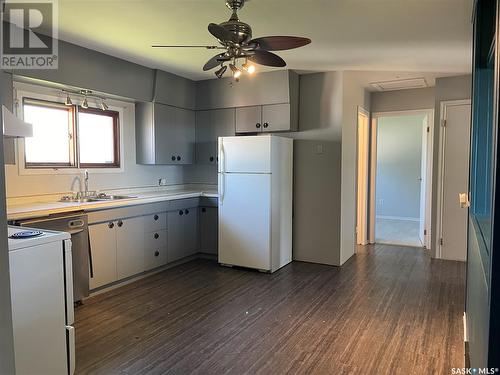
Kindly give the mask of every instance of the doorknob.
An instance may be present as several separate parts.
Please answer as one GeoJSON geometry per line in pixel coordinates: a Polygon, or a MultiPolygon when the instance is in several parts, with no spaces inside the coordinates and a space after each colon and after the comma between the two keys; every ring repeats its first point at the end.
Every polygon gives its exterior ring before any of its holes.
{"type": "Polygon", "coordinates": [[[460,207],[462,208],[466,208],[470,207],[470,202],[468,197],[468,193],[459,193],[459,199],[460,207]]]}

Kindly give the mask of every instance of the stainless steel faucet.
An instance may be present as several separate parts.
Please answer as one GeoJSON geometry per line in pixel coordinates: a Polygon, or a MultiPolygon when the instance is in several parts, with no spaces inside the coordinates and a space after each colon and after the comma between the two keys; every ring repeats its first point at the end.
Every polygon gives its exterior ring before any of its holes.
{"type": "Polygon", "coordinates": [[[89,192],[88,179],[89,181],[89,173],[87,169],[84,172],[84,197],[87,197],[89,192]]]}

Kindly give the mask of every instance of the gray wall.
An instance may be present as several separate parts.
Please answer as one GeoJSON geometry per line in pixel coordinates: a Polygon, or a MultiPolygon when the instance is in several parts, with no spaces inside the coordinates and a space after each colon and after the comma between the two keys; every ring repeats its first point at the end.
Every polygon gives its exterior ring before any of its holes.
{"type": "Polygon", "coordinates": [[[421,176],[422,146],[422,133],[425,116],[421,115],[413,116],[398,116],[382,117],[378,119],[377,136],[377,167],[376,190],[376,216],[386,216],[418,219],[420,215],[420,198],[421,184],[418,180],[421,176]]]}
{"type": "Polygon", "coordinates": [[[294,138],[294,186],[293,259],[335,265],[340,265],[340,221],[341,203],[340,199],[341,185],[341,147],[343,99],[343,73],[339,72],[300,75],[300,101],[299,132],[288,134],[294,138]]]}
{"type": "Polygon", "coordinates": [[[379,112],[400,111],[422,109],[432,109],[435,105],[435,88],[412,89],[381,92],[371,92],[371,113],[379,112]]]}

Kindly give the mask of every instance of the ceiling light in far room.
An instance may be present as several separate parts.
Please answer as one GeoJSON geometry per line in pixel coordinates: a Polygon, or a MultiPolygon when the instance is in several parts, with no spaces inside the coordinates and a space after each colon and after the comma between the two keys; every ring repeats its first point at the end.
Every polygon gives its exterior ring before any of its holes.
{"type": "Polygon", "coordinates": [[[220,79],[225,73],[227,69],[227,66],[223,65],[220,66],[222,67],[215,72],[216,77],[220,79]]]}
{"type": "Polygon", "coordinates": [[[67,106],[72,106],[73,104],[71,99],[68,93],[66,97],[65,104],[67,106]]]}
{"type": "Polygon", "coordinates": [[[109,108],[104,99],[101,99],[101,101],[100,106],[101,110],[105,111],[109,109],[107,108],[109,108]]]}
{"type": "Polygon", "coordinates": [[[239,79],[242,73],[242,71],[233,64],[229,64],[229,66],[233,74],[233,77],[237,80],[239,79]]]}
{"type": "Polygon", "coordinates": [[[251,75],[251,74],[255,73],[256,69],[254,64],[248,63],[248,61],[246,61],[242,66],[242,67],[247,73],[251,75]]]}

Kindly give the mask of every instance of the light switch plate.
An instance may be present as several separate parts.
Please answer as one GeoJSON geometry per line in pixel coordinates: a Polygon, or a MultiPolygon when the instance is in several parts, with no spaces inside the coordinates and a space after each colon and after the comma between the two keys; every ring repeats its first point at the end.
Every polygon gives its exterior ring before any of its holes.
{"type": "Polygon", "coordinates": [[[315,148],[315,153],[318,154],[324,154],[324,148],[323,144],[317,144],[315,148]]]}
{"type": "Polygon", "coordinates": [[[161,178],[158,180],[159,186],[166,186],[167,184],[167,179],[165,178],[161,178]]]}

